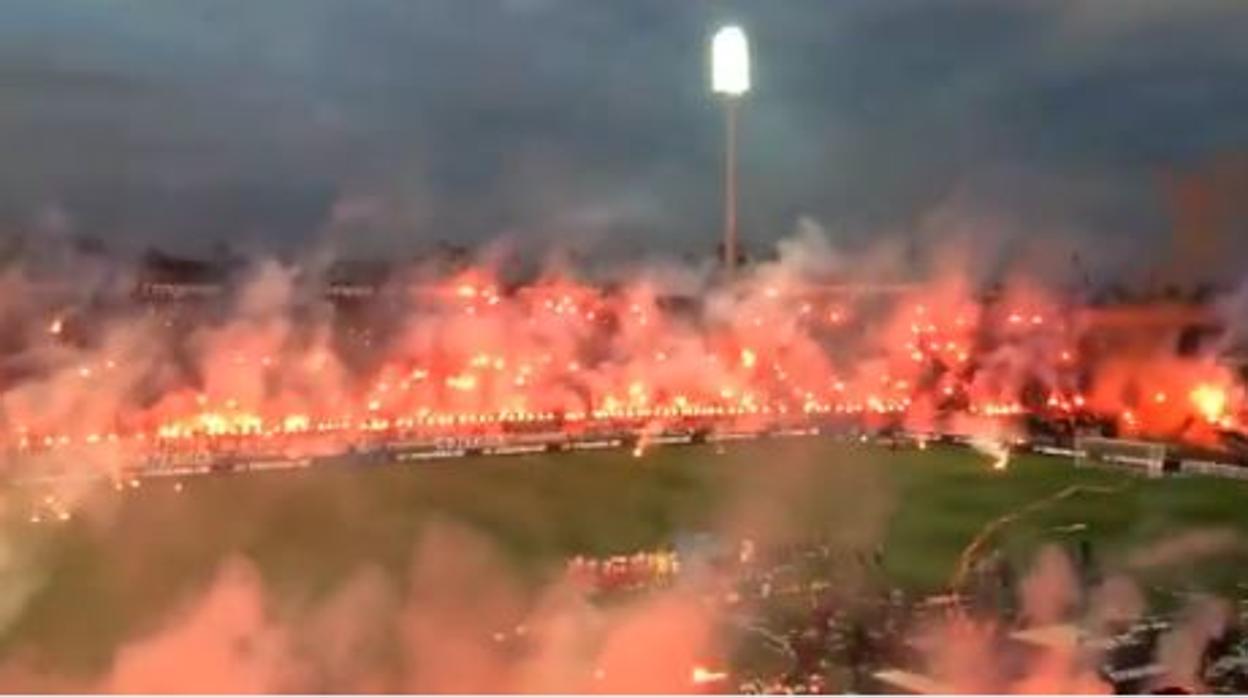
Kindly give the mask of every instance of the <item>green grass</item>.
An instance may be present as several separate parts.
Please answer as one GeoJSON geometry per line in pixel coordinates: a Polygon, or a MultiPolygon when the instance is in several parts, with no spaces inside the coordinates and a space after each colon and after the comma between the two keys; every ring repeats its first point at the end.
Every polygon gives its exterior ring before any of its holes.
{"type": "MultiPolygon", "coordinates": [[[[109,491],[91,499],[86,512],[67,524],[12,525],[13,535],[43,581],[0,640],[0,653],[23,647],[62,669],[90,672],[105,664],[118,643],[147,629],[209,581],[222,558],[237,553],[255,561],[275,595],[293,609],[319,598],[364,565],[377,565],[400,578],[406,574],[422,530],[439,520],[467,527],[489,540],[521,579],[539,583],[574,553],[609,554],[665,545],[681,532],[717,530],[775,539],[825,537],[849,551],[870,551],[882,544],[888,582],[923,592],[944,587],[961,550],[987,521],[1072,484],[1123,486],[1116,495],[1078,495],[1004,529],[997,544],[1022,561],[1044,542],[1063,538],[1054,528],[1082,522],[1100,552],[1133,547],[1194,527],[1230,527],[1248,533],[1248,485],[1205,478],[1146,480],[1106,471],[1077,470],[1059,458],[1019,457],[1006,472],[991,472],[984,457],[960,449],[894,450],[822,440],[786,440],[739,444],[722,453],[709,446],[657,450],[639,460],[618,451],[549,456],[482,458],[428,463],[186,479],[184,492],[174,492],[172,481],[150,481],[138,490],[109,491]]],[[[1223,587],[1243,578],[1241,560],[1164,572],[1172,583],[1208,580],[1223,587]]]]}

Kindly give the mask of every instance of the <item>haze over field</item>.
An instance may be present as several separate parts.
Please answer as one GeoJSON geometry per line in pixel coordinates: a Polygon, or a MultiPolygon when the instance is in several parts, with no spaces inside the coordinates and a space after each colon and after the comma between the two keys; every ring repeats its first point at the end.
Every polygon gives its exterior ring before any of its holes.
{"type": "Polygon", "coordinates": [[[1233,604],[1247,592],[1243,469],[1248,450],[1248,3],[1241,0],[624,0],[6,0],[0,13],[0,457],[0,691],[227,692],[546,692],[863,691],[884,664],[906,663],[953,692],[1107,692],[1113,651],[1073,643],[1075,628],[1116,639],[1168,613],[1142,660],[1155,663],[1141,688],[1248,689],[1215,679],[1211,656],[1248,650],[1233,604]],[[741,267],[726,270],[715,259],[724,213],[725,113],[707,85],[707,38],[727,21],[748,31],[754,85],[739,103],[741,267]],[[1049,639],[1042,651],[1022,652],[1012,633],[1023,628],[1049,639]],[[1092,468],[1100,449],[1143,477],[1092,468]]]}

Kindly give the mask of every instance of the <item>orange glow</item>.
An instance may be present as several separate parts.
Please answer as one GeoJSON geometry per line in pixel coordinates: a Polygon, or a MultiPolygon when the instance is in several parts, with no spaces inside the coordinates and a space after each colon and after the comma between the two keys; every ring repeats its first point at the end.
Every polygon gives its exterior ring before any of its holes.
{"type": "Polygon", "coordinates": [[[756,355],[751,349],[743,349],[740,358],[741,364],[743,368],[750,369],[756,365],[757,359],[756,355]]]}
{"type": "Polygon", "coordinates": [[[1207,384],[1200,384],[1191,391],[1190,396],[1193,403],[1203,417],[1211,423],[1217,423],[1223,419],[1227,406],[1228,401],[1226,392],[1219,387],[1207,384]]]}
{"type": "Polygon", "coordinates": [[[332,338],[302,345],[287,335],[288,316],[270,328],[247,319],[198,329],[193,347],[176,344],[191,366],[152,368],[143,353],[126,346],[81,347],[54,338],[64,332],[64,307],[43,309],[33,334],[52,349],[48,374],[28,395],[6,396],[7,424],[0,439],[24,453],[66,448],[118,448],[141,459],[151,454],[298,451],[309,443],[324,451],[343,451],[359,442],[505,434],[525,430],[562,431],[757,430],[778,424],[833,419],[852,427],[902,424],[934,433],[951,420],[1014,424],[1031,409],[1055,418],[1092,417],[1152,435],[1174,434],[1195,416],[1203,426],[1235,427],[1245,398],[1234,377],[1203,357],[1190,359],[1138,352],[1141,359],[1099,350],[1059,301],[1035,289],[1005,289],[1001,300],[983,301],[957,275],[937,276],[881,301],[863,294],[835,292],[791,278],[743,278],[725,309],[671,312],[657,289],[639,279],[606,289],[555,273],[520,287],[504,286],[486,267],[474,267],[448,275],[410,294],[418,305],[398,310],[393,337],[372,329],[316,327],[305,335],[332,338]]]}
{"type": "Polygon", "coordinates": [[[695,666],[691,672],[691,682],[696,685],[703,685],[721,682],[727,680],[728,674],[724,672],[714,671],[702,666],[695,666]]]}

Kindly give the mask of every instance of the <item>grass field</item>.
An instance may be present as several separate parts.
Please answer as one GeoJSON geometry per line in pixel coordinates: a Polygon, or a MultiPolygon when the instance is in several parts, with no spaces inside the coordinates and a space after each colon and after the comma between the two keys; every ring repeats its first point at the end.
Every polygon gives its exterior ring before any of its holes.
{"type": "MultiPolygon", "coordinates": [[[[72,522],[9,525],[25,568],[37,576],[35,590],[4,632],[0,652],[32,649],[50,665],[85,673],[101,668],[119,643],[145,630],[209,581],[221,559],[236,552],[255,561],[269,586],[294,607],[315,600],[364,564],[376,564],[398,576],[406,574],[421,531],[435,521],[450,521],[488,538],[521,578],[537,582],[559,569],[568,555],[627,552],[666,545],[682,532],[723,531],[781,539],[823,537],[850,551],[884,550],[883,567],[889,583],[918,591],[937,591],[946,584],[959,553],[987,521],[1073,484],[1121,486],[1117,493],[1077,495],[1003,529],[998,544],[1021,561],[1043,542],[1062,539],[1061,527],[1081,523],[1107,565],[1123,564],[1115,555],[1186,530],[1225,526],[1248,534],[1248,485],[1202,478],[1147,480],[1109,471],[1077,470],[1062,458],[1018,457],[1004,473],[990,470],[986,457],[962,449],[898,450],[818,439],[739,443],[722,452],[711,446],[659,449],[638,460],[623,452],[472,458],[453,461],[196,478],[176,492],[172,481],[150,480],[137,490],[101,493],[72,522]]],[[[1248,579],[1244,557],[1152,570],[1147,574],[1170,585],[1228,588],[1248,579]]]]}

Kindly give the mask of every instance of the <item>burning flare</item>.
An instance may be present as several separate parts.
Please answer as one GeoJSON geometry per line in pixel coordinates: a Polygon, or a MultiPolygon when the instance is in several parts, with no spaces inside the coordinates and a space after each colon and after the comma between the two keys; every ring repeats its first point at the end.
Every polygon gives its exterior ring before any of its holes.
{"type": "MultiPolygon", "coordinates": [[[[11,301],[7,315],[33,315],[0,389],[0,440],[17,461],[38,466],[57,452],[74,456],[49,460],[165,467],[201,464],[224,453],[284,457],[371,449],[385,443],[444,438],[483,438],[522,434],[641,434],[639,452],[665,430],[750,431],[818,422],[872,428],[899,426],[926,432],[949,431],[955,423],[975,424],[971,434],[1002,433],[1028,415],[1070,431],[1103,421],[1128,434],[1213,441],[1219,430],[1238,429],[1243,393],[1232,374],[1207,357],[1177,357],[1149,323],[1099,309],[1082,309],[1032,284],[1014,282],[993,298],[978,297],[963,274],[951,269],[911,285],[828,285],[784,262],[755,267],[729,287],[707,285],[677,295],[644,273],[609,286],[554,273],[520,286],[508,286],[482,265],[416,283],[405,280],[374,288],[362,307],[307,294],[303,270],[260,264],[249,281],[217,299],[211,313],[179,301],[149,308],[125,301],[87,311],[59,297],[45,304],[11,301]]],[[[999,469],[1008,463],[1008,447],[980,444],[999,469]]]]}

